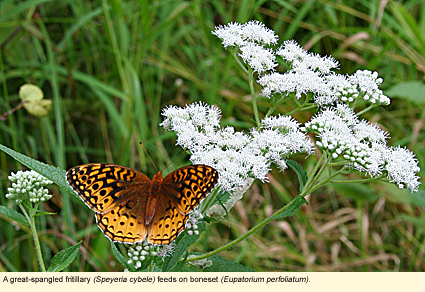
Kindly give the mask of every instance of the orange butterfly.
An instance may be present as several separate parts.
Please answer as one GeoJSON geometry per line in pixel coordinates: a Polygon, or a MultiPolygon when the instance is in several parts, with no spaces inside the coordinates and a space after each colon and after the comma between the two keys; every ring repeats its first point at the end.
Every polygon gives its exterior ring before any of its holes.
{"type": "Polygon", "coordinates": [[[167,244],[173,241],[184,229],[190,213],[214,187],[218,180],[218,173],[214,168],[204,165],[193,165],[180,168],[171,173],[164,178],[160,170],[151,180],[141,172],[120,165],[104,163],[92,163],[73,167],[67,171],[66,178],[71,187],[90,208],[96,212],[96,219],[98,226],[111,241],[132,244],[146,240],[153,244],[167,244]]]}

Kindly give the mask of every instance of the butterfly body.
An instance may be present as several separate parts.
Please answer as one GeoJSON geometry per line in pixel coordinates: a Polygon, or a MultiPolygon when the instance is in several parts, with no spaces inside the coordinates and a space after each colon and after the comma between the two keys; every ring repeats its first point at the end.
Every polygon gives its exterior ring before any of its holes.
{"type": "Polygon", "coordinates": [[[218,174],[216,170],[206,165],[193,165],[180,168],[163,178],[162,173],[158,172],[152,180],[142,173],[133,169],[119,165],[103,163],[92,163],[74,167],[67,171],[66,177],[69,184],[79,196],[90,208],[96,212],[96,218],[98,226],[110,240],[120,242],[132,244],[146,240],[154,244],[167,244],[177,238],[178,234],[184,230],[189,214],[214,187],[218,179],[218,174]]]}

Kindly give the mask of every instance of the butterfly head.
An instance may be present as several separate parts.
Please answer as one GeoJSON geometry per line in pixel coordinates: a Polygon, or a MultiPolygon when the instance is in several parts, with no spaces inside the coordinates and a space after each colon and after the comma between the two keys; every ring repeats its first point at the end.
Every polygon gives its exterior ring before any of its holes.
{"type": "Polygon", "coordinates": [[[161,172],[159,171],[155,174],[152,180],[151,189],[155,191],[159,190],[160,187],[163,181],[163,177],[161,172]]]}

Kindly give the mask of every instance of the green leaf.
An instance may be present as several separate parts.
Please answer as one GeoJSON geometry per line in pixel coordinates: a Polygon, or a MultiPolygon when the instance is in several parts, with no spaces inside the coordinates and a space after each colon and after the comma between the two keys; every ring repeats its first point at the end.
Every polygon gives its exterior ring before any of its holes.
{"type": "Polygon", "coordinates": [[[422,105],[425,104],[425,84],[420,81],[408,81],[399,83],[384,92],[386,95],[393,98],[396,97],[402,99],[407,100],[418,105],[422,105]]]}
{"type": "Polygon", "coordinates": [[[5,146],[0,144],[0,149],[24,165],[40,174],[41,175],[55,183],[75,196],[78,197],[71,187],[69,185],[66,180],[65,175],[66,177],[66,171],[54,166],[43,163],[13,150],[5,146]]]}
{"type": "Polygon", "coordinates": [[[133,266],[127,263],[127,261],[123,255],[120,252],[115,245],[114,242],[111,241],[111,248],[113,253],[116,258],[128,271],[133,272],[137,269],[133,266]]]}
{"type": "Polygon", "coordinates": [[[175,241],[176,245],[174,252],[171,257],[166,257],[164,261],[163,270],[164,271],[170,271],[180,260],[182,255],[186,252],[187,252],[188,247],[196,241],[201,233],[206,230],[206,227],[204,222],[200,222],[198,226],[199,235],[189,235],[185,232],[187,231],[182,232],[179,236],[175,241]]]}
{"type": "Polygon", "coordinates": [[[285,217],[289,217],[293,215],[297,210],[299,210],[302,205],[307,203],[308,204],[305,198],[299,195],[295,198],[287,205],[284,207],[285,209],[281,214],[270,217],[271,219],[275,219],[285,217]]]}
{"type": "Polygon", "coordinates": [[[186,268],[186,261],[188,257],[189,254],[186,252],[184,259],[178,262],[176,266],[172,269],[171,268],[170,272],[181,272],[184,268],[185,266],[186,268]]]}
{"type": "Polygon", "coordinates": [[[183,266],[179,271],[180,272],[199,272],[199,269],[196,268],[192,266],[188,266],[184,265],[183,266]]]}
{"type": "Polygon", "coordinates": [[[208,272],[255,272],[255,271],[236,262],[229,260],[217,255],[207,258],[207,260],[211,260],[213,262],[212,266],[204,268],[203,271],[208,272]]]}
{"type": "Polygon", "coordinates": [[[286,161],[287,165],[293,169],[296,173],[298,177],[300,185],[299,191],[302,192],[306,182],[307,182],[308,178],[307,172],[303,169],[301,165],[294,161],[289,159],[287,160],[286,161]]]}
{"type": "Polygon", "coordinates": [[[81,241],[76,244],[66,249],[61,251],[53,257],[50,266],[47,271],[50,272],[59,272],[63,270],[71,264],[74,260],[78,254],[79,249],[82,243],[82,241],[81,241]]]}
{"type": "Polygon", "coordinates": [[[29,226],[29,223],[26,217],[23,215],[17,212],[16,210],[2,206],[0,206],[0,213],[7,217],[8,218],[17,222],[22,225],[27,226],[29,226]]]}

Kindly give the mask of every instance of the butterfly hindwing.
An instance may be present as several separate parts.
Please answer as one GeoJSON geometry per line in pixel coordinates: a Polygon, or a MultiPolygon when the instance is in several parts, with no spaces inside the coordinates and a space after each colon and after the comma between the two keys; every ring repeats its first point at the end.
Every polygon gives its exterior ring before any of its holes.
{"type": "Polygon", "coordinates": [[[154,244],[168,244],[172,241],[177,238],[180,233],[185,229],[185,225],[190,215],[182,215],[173,204],[164,197],[164,200],[160,200],[157,206],[155,216],[153,219],[149,230],[148,241],[154,244]]]}
{"type": "Polygon", "coordinates": [[[142,213],[143,208],[140,206],[136,206],[131,208],[127,205],[133,203],[130,200],[127,204],[119,206],[107,213],[103,214],[96,213],[96,219],[98,226],[109,239],[115,242],[129,243],[132,244],[137,242],[141,242],[145,239],[148,232],[148,227],[144,221],[144,217],[142,213]]]}

